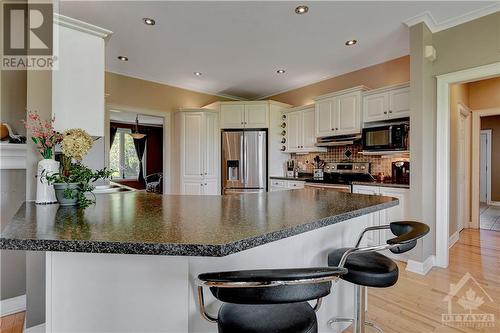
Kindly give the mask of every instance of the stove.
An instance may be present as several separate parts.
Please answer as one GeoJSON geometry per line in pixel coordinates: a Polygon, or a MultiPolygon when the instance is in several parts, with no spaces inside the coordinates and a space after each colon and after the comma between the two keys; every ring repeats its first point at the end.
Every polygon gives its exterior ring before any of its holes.
{"type": "Polygon", "coordinates": [[[321,178],[314,178],[306,179],[306,186],[317,187],[332,188],[348,192],[350,192],[352,182],[357,181],[373,181],[374,179],[370,173],[370,163],[366,162],[341,162],[339,163],[327,163],[324,169],[324,176],[321,178]]]}

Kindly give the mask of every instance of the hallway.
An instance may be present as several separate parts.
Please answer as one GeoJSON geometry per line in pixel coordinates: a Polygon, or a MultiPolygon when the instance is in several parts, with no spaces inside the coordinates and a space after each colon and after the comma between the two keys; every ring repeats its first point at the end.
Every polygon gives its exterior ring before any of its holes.
{"type": "Polygon", "coordinates": [[[500,206],[488,206],[487,204],[481,203],[480,206],[480,228],[485,230],[489,230],[500,231],[500,206]]]}

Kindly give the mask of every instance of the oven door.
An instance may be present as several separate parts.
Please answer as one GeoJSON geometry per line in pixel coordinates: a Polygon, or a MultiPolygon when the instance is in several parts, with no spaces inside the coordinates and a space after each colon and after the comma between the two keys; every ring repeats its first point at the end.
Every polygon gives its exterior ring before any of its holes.
{"type": "Polygon", "coordinates": [[[315,188],[333,190],[341,192],[344,192],[351,193],[351,185],[335,184],[314,183],[309,183],[305,182],[305,187],[311,188],[315,188]]]}

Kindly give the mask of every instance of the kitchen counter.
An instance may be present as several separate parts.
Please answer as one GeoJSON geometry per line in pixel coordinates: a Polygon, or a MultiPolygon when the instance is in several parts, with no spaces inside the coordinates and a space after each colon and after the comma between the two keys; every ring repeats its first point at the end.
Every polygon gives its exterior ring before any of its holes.
{"type": "Polygon", "coordinates": [[[3,230],[0,239],[0,249],[18,250],[133,254],[198,256],[224,256],[267,243],[347,220],[397,205],[397,199],[386,197],[362,195],[312,189],[244,195],[214,196],[159,195],[142,192],[133,192],[98,195],[96,204],[83,210],[55,205],[35,205],[33,201],[24,203],[13,219],[3,230]]]}
{"type": "Polygon", "coordinates": [[[357,185],[374,186],[383,187],[402,188],[409,189],[411,185],[407,184],[401,184],[389,182],[371,181],[373,182],[367,181],[354,181],[353,180],[352,185],[357,185]]]}
{"type": "Polygon", "coordinates": [[[313,174],[299,174],[299,176],[297,177],[278,176],[271,176],[268,178],[273,179],[281,180],[298,181],[305,181],[313,178],[313,174]]]}

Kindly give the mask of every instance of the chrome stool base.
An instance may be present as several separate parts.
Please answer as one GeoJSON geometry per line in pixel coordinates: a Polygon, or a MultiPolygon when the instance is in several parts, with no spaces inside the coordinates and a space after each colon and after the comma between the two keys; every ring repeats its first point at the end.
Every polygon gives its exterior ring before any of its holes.
{"type": "Polygon", "coordinates": [[[352,324],[352,333],[365,333],[365,326],[368,326],[374,329],[380,333],[385,333],[382,329],[374,323],[370,321],[365,321],[365,313],[366,287],[358,285],[354,285],[354,318],[349,318],[335,317],[328,320],[327,324],[330,328],[334,328],[331,326],[336,323],[345,323],[347,322],[352,324]]]}

